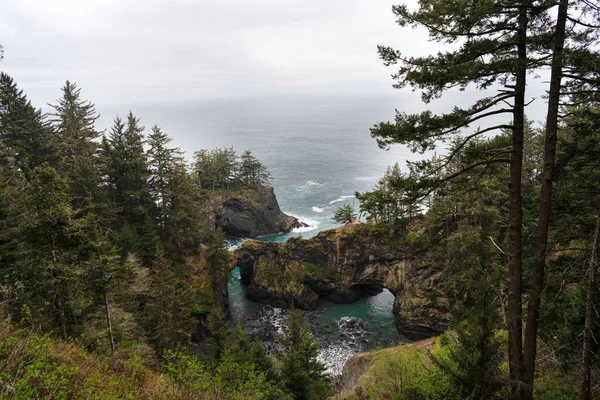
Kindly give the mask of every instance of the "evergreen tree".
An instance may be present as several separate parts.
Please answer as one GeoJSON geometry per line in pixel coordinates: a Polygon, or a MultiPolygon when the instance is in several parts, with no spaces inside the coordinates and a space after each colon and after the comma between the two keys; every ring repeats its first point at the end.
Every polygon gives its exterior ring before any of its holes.
{"type": "Polygon", "coordinates": [[[69,185],[69,193],[72,199],[72,204],[75,210],[86,208],[90,202],[97,202],[101,199],[100,186],[101,179],[100,175],[99,142],[100,133],[95,129],[95,123],[99,117],[92,103],[81,99],[81,91],[76,84],[67,81],[62,89],[63,97],[57,101],[57,105],[52,105],[55,111],[52,115],[54,118],[53,123],[57,135],[59,160],[58,169],[62,177],[66,179],[69,185]]]}
{"type": "Polygon", "coordinates": [[[115,351],[115,336],[113,328],[114,323],[111,315],[112,301],[115,295],[124,289],[126,282],[133,276],[129,264],[121,262],[118,249],[111,243],[110,232],[101,226],[98,215],[91,213],[76,221],[74,230],[78,236],[78,258],[87,260],[82,277],[86,294],[93,305],[102,309],[106,325],[106,333],[111,351],[115,351]]]}
{"type": "Polygon", "coordinates": [[[328,397],[332,394],[325,380],[325,366],[317,360],[318,352],[318,346],[310,332],[310,328],[302,319],[302,313],[297,310],[291,310],[288,314],[283,333],[279,339],[284,349],[283,353],[279,356],[281,380],[284,386],[294,399],[300,400],[323,399],[328,397]]]}
{"type": "Polygon", "coordinates": [[[437,115],[428,110],[418,114],[397,113],[395,123],[379,123],[371,131],[381,147],[394,143],[408,144],[414,151],[422,152],[433,149],[437,143],[453,139],[465,128],[476,123],[484,123],[494,116],[512,115],[512,122],[508,124],[491,123],[462,138],[462,142],[440,162],[438,168],[442,168],[458,155],[469,141],[486,133],[508,129],[512,132],[510,148],[492,149],[485,158],[441,180],[445,181],[466,171],[482,170],[495,163],[509,163],[508,239],[508,300],[507,321],[509,336],[509,365],[513,387],[511,391],[513,398],[521,398],[523,393],[518,382],[525,379],[522,340],[522,240],[523,234],[522,175],[526,98],[525,93],[528,70],[542,66],[544,57],[536,58],[538,48],[530,46],[546,38],[543,28],[547,25],[547,8],[541,7],[533,8],[532,0],[452,4],[439,0],[420,2],[418,10],[412,11],[404,4],[393,8],[400,26],[422,26],[428,29],[430,37],[437,42],[457,44],[456,49],[444,51],[432,56],[418,57],[405,57],[392,48],[380,46],[378,52],[386,65],[399,64],[399,70],[394,76],[398,89],[409,85],[422,91],[422,101],[429,102],[452,88],[466,89],[470,84],[481,91],[500,86],[497,93],[483,97],[467,108],[455,107],[451,112],[437,115]]]}
{"type": "Polygon", "coordinates": [[[251,154],[250,150],[247,150],[240,156],[240,160],[238,168],[238,178],[244,186],[268,186],[271,180],[271,175],[268,171],[266,166],[261,163],[258,159],[251,154]]]}
{"type": "Polygon", "coordinates": [[[173,348],[189,339],[192,325],[192,308],[193,302],[192,293],[187,286],[184,280],[176,274],[171,263],[167,260],[161,252],[157,250],[152,266],[149,281],[149,291],[146,309],[139,314],[151,343],[160,351],[169,348],[173,348]]]}
{"type": "Polygon", "coordinates": [[[172,164],[164,177],[167,183],[163,199],[166,203],[164,221],[163,240],[169,254],[174,258],[197,254],[204,236],[204,220],[202,210],[205,200],[197,186],[188,172],[182,156],[172,160],[172,164]]]}
{"type": "Polygon", "coordinates": [[[274,362],[266,353],[262,343],[251,338],[249,336],[240,325],[236,325],[232,333],[229,338],[225,353],[226,362],[233,362],[244,365],[252,365],[264,373],[268,381],[277,382],[278,377],[274,362]]]}
{"type": "Polygon", "coordinates": [[[22,273],[19,263],[19,252],[20,240],[19,233],[25,199],[26,182],[24,177],[14,163],[14,159],[8,154],[5,147],[0,141],[0,186],[1,190],[0,195],[0,262],[2,273],[0,277],[0,286],[2,290],[0,297],[0,307],[10,318],[18,314],[24,302],[22,297],[27,294],[21,279],[22,273]]]}
{"type": "MultiPolygon", "coordinates": [[[[506,203],[503,170],[493,167],[485,176],[475,179],[466,173],[454,180],[435,196],[429,215],[429,229],[434,237],[431,244],[432,250],[445,264],[444,292],[450,301],[452,316],[450,329],[457,335],[450,355],[455,367],[443,369],[450,372],[465,398],[481,399],[493,397],[500,388],[500,366],[502,359],[501,348],[497,333],[502,326],[502,296],[500,290],[504,277],[505,254],[497,247],[497,243],[502,243],[503,230],[500,226],[502,205],[506,203]]],[[[466,153],[480,154],[481,150],[474,147],[484,147],[494,140],[476,141],[467,144],[466,153]]],[[[474,160],[464,159],[466,165],[474,160]]],[[[462,169],[461,165],[448,167],[462,169]]]]}
{"type": "Polygon", "coordinates": [[[227,298],[227,285],[231,278],[231,257],[225,241],[225,235],[222,230],[218,229],[210,234],[208,248],[206,254],[206,260],[210,277],[212,281],[213,296],[217,304],[226,304],[227,298]]]}
{"type": "Polygon", "coordinates": [[[22,90],[18,89],[16,84],[10,76],[2,72],[0,76],[0,139],[6,147],[5,151],[13,157],[15,165],[28,177],[32,170],[46,162],[54,162],[56,158],[52,131],[45,119],[45,115],[40,110],[33,107],[22,90]]]}
{"type": "MultiPolygon", "coordinates": [[[[152,196],[157,200],[160,212],[160,225],[163,229],[166,225],[169,203],[168,198],[169,186],[169,175],[177,164],[181,162],[181,152],[179,148],[172,148],[168,146],[172,139],[157,126],[153,126],[152,132],[148,137],[148,143],[149,148],[148,153],[149,159],[150,181],[149,179],[152,196]]],[[[178,168],[182,167],[179,164],[178,168]]]]}
{"type": "Polygon", "coordinates": [[[194,171],[198,181],[199,186],[203,189],[214,191],[218,189],[233,189],[237,180],[239,166],[238,166],[236,153],[232,146],[229,148],[216,148],[210,151],[206,150],[197,151],[195,154],[194,171]]]}
{"type": "Polygon", "coordinates": [[[146,219],[155,216],[155,205],[150,192],[148,162],[144,147],[143,127],[139,127],[139,120],[130,111],[125,124],[120,118],[116,118],[108,138],[103,138],[102,145],[105,170],[103,174],[106,178],[109,197],[118,211],[120,216],[119,221],[133,226],[138,232],[146,219]]]}
{"type": "Polygon", "coordinates": [[[207,352],[210,360],[217,365],[221,361],[226,348],[227,336],[227,321],[219,309],[213,309],[208,316],[208,335],[206,339],[207,352]]]}
{"type": "Polygon", "coordinates": [[[49,323],[58,327],[61,336],[66,340],[73,331],[74,317],[73,294],[76,288],[79,269],[77,268],[73,245],[71,226],[72,214],[67,193],[67,184],[52,167],[46,165],[33,169],[31,182],[27,189],[27,213],[22,227],[21,238],[24,253],[23,258],[22,277],[29,291],[35,298],[31,306],[37,317],[43,319],[45,303],[52,304],[51,314],[55,319],[49,323]]]}
{"type": "Polygon", "coordinates": [[[356,214],[352,206],[347,204],[337,208],[334,212],[333,221],[341,224],[345,224],[351,222],[353,222],[356,218],[356,214]]]}
{"type": "Polygon", "coordinates": [[[600,146],[600,119],[599,108],[597,103],[571,109],[566,126],[562,126],[563,136],[559,148],[555,175],[557,195],[553,202],[554,219],[550,233],[560,245],[570,246],[574,243],[580,243],[586,251],[580,258],[576,258],[568,269],[561,265],[554,267],[550,261],[549,278],[545,289],[547,293],[544,305],[549,309],[542,313],[540,320],[542,331],[539,335],[546,340],[560,336],[562,345],[575,352],[574,343],[580,344],[583,330],[583,376],[580,394],[580,399],[590,399],[592,395],[592,368],[595,351],[598,347],[593,337],[600,333],[594,311],[598,306],[597,290],[599,230],[600,200],[600,178],[599,174],[600,146]],[[579,315],[563,311],[567,302],[560,286],[565,281],[576,282],[579,286],[580,300],[585,306],[584,319],[579,315]]]}

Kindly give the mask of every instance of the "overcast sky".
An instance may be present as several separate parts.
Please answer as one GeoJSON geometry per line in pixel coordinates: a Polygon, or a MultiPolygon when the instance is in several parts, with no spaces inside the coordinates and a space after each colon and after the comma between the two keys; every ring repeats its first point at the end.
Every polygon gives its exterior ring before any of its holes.
{"type": "Polygon", "coordinates": [[[376,53],[376,44],[390,44],[413,54],[428,50],[427,38],[424,32],[404,30],[395,24],[391,0],[65,0],[3,0],[0,16],[0,43],[5,47],[5,58],[0,68],[14,77],[35,103],[54,101],[65,80],[75,81],[83,88],[87,97],[101,104],[181,99],[282,94],[326,93],[391,93],[391,70],[383,66],[376,53]]]}

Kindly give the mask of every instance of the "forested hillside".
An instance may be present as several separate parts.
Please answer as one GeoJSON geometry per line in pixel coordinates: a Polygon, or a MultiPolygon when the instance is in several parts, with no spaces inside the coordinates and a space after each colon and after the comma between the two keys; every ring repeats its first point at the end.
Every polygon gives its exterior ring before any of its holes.
{"type": "MultiPolygon", "coordinates": [[[[117,117],[109,132],[99,132],[95,124],[98,118],[94,105],[82,97],[80,88],[68,81],[49,115],[34,107],[9,75],[0,74],[0,232],[2,347],[0,356],[4,365],[0,373],[2,398],[158,398],[285,398],[290,390],[283,382],[261,345],[248,338],[242,330],[230,330],[227,303],[227,288],[232,266],[223,232],[206,223],[207,209],[212,210],[215,197],[234,196],[237,191],[268,186],[271,177],[265,166],[246,150],[239,158],[233,148],[198,151],[190,164],[181,150],[172,146],[170,136],[155,125],[148,133],[131,111],[124,120],[117,117]],[[161,371],[168,373],[166,381],[156,378],[161,371]],[[62,338],[63,344],[49,338],[62,338]]],[[[301,321],[297,320],[291,332],[307,339],[289,339],[282,363],[316,358],[316,347],[301,321]],[[296,354],[302,346],[309,346],[309,353],[296,354]]],[[[324,389],[320,369],[316,370],[299,390],[311,390],[313,380],[324,389]]],[[[304,376],[298,370],[295,379],[304,376]]]]}
{"type": "Polygon", "coordinates": [[[493,0],[471,1],[421,0],[392,8],[399,27],[423,29],[442,50],[428,55],[407,55],[403,50],[379,45],[379,56],[385,65],[393,68],[394,88],[421,92],[422,112],[396,111],[395,119],[374,124],[370,134],[382,149],[401,144],[416,154],[406,165],[392,165],[371,191],[355,194],[360,203],[358,212],[348,204],[334,212],[335,222],[351,225],[322,233],[310,241],[295,237],[285,244],[246,242],[235,255],[251,298],[283,307],[317,309],[322,296],[348,303],[387,287],[393,292],[396,326],[418,339],[440,334],[429,342],[354,356],[339,382],[329,379],[317,358],[319,349],[299,310],[289,311],[275,352],[267,354],[263,345],[229,322],[227,287],[234,264],[219,223],[242,236],[255,236],[300,226],[297,220],[280,212],[272,190],[269,170],[247,150],[239,156],[232,147],[196,151],[191,162],[160,127],[145,128],[132,112],[116,118],[108,132],[98,131],[96,107],[68,80],[47,114],[32,104],[9,75],[0,73],[0,398],[114,398],[325,399],[340,385],[337,397],[359,399],[600,399],[600,298],[598,258],[600,238],[600,6],[593,0],[493,0]],[[240,205],[254,207],[267,196],[276,223],[265,227],[249,222],[240,205]],[[433,102],[451,93],[457,101],[449,110],[437,112],[433,102]],[[528,115],[533,102],[542,102],[546,115],[528,115]],[[531,96],[531,87],[543,86],[544,97],[531,96]],[[241,201],[234,194],[255,189],[241,201]]]}

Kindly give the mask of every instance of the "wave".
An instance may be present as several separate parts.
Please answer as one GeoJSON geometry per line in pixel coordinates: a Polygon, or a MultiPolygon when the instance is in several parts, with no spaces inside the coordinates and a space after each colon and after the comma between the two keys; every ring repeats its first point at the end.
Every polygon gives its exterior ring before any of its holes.
{"type": "Polygon", "coordinates": [[[348,195],[346,196],[341,196],[338,198],[329,202],[329,204],[335,204],[333,203],[343,202],[347,200],[348,199],[356,197],[353,195],[348,195]]]}
{"type": "Polygon", "coordinates": [[[240,238],[231,237],[227,237],[226,239],[226,243],[228,250],[233,250],[239,247],[239,246],[242,242],[244,240],[240,238]]]}
{"type": "Polygon", "coordinates": [[[324,210],[325,209],[317,206],[313,206],[312,209],[312,211],[318,213],[322,213],[324,210]]]}
{"type": "Polygon", "coordinates": [[[314,188],[323,186],[323,182],[322,181],[308,180],[303,184],[295,188],[297,189],[294,190],[299,191],[311,190],[314,188]]]}
{"type": "Polygon", "coordinates": [[[296,228],[291,231],[293,233],[301,233],[308,232],[314,230],[318,228],[320,223],[317,221],[310,218],[305,217],[296,215],[292,213],[286,212],[284,211],[285,214],[292,216],[299,220],[301,222],[308,225],[309,226],[298,228],[296,228]]]}

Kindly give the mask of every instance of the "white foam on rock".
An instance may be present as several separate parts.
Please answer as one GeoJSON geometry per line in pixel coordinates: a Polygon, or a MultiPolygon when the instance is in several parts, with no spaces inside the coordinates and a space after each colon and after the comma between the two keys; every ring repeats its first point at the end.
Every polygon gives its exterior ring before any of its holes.
{"type": "Polygon", "coordinates": [[[346,196],[341,196],[338,198],[329,202],[329,204],[333,204],[339,202],[343,202],[347,200],[348,199],[356,197],[353,195],[344,195],[346,196]]]}
{"type": "Polygon", "coordinates": [[[305,217],[296,215],[292,213],[286,212],[284,210],[284,213],[291,216],[296,218],[297,219],[301,222],[307,225],[308,226],[293,229],[291,232],[296,233],[301,233],[308,232],[319,228],[319,222],[310,218],[305,217]]]}

